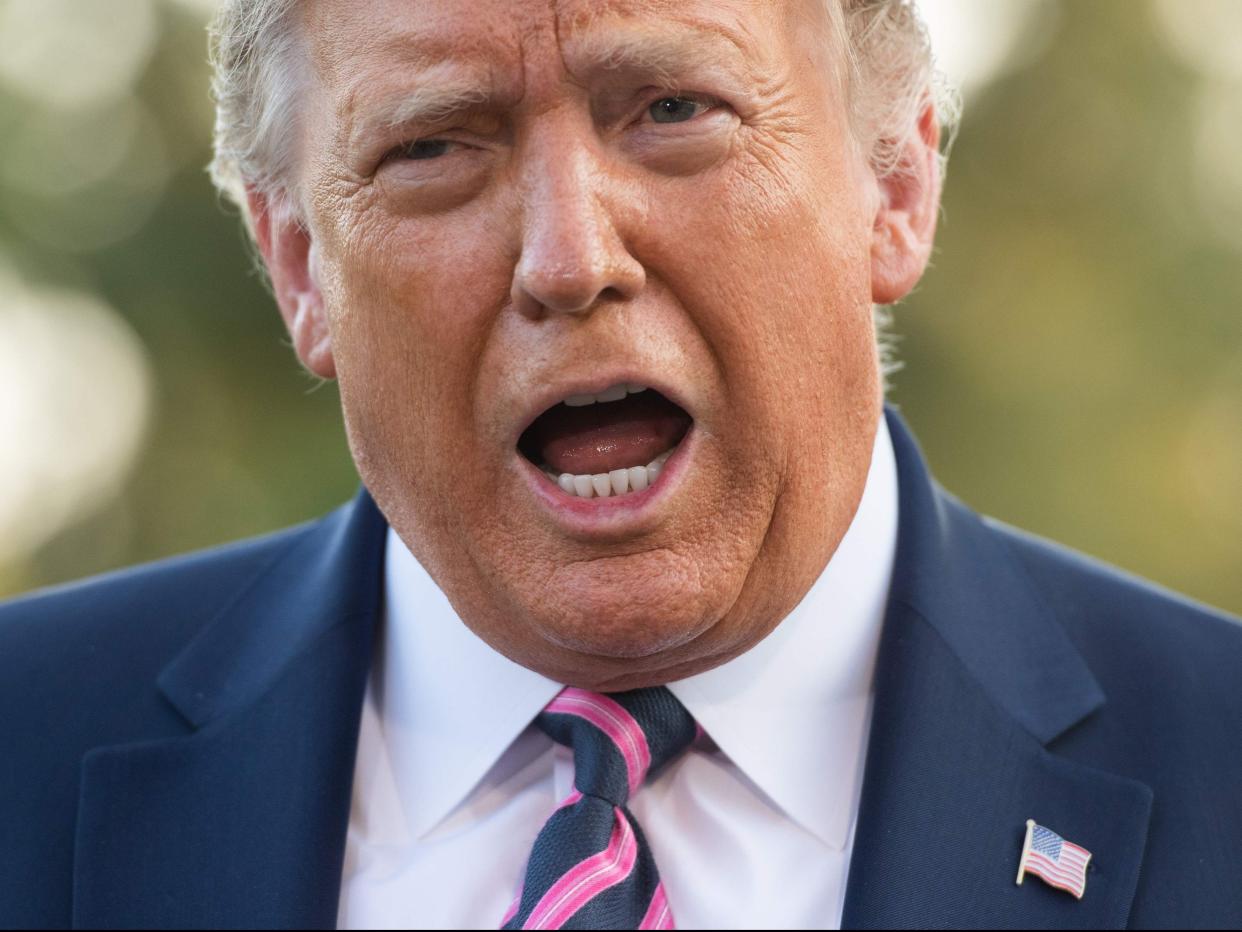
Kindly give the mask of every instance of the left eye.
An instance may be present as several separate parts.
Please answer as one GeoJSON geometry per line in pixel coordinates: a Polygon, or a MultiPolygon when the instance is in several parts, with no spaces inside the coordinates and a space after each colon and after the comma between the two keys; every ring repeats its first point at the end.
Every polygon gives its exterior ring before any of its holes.
{"type": "Polygon", "coordinates": [[[702,101],[687,97],[669,97],[658,100],[648,108],[648,112],[655,123],[674,123],[685,122],[695,117],[704,110],[708,109],[708,105],[702,101]]]}

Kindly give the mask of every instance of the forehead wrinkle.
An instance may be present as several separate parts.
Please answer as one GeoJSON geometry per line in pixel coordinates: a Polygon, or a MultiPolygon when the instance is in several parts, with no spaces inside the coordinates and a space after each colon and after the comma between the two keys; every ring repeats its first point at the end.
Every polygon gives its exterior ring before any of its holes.
{"type": "Polygon", "coordinates": [[[631,70],[652,74],[662,85],[673,86],[672,76],[690,66],[706,62],[716,63],[730,58],[739,59],[745,64],[748,72],[755,68],[754,48],[721,23],[706,21],[662,20],[656,27],[640,22],[636,25],[622,25],[618,19],[594,16],[578,21],[583,24],[563,44],[565,64],[571,73],[597,71],[631,70]],[[677,28],[669,32],[670,24],[677,28]]]}
{"type": "Polygon", "coordinates": [[[465,34],[452,17],[441,14],[419,23],[417,28],[391,14],[367,21],[358,31],[322,28],[323,40],[315,56],[338,119],[348,136],[412,122],[441,120],[461,110],[485,105],[495,99],[521,96],[521,72],[511,73],[515,42],[501,30],[485,27],[465,34]],[[333,84],[341,89],[332,94],[333,84]]]}

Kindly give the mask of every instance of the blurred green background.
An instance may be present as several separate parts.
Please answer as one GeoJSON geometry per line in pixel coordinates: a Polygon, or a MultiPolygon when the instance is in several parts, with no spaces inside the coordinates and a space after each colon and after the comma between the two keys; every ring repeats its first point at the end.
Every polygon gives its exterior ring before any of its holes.
{"type": "MultiPolygon", "coordinates": [[[[952,157],[934,268],[896,315],[901,369],[890,395],[915,429],[941,482],[980,511],[1048,536],[1235,613],[1242,607],[1242,1],[1221,0],[923,0],[944,67],[964,84],[967,108],[952,157]]],[[[0,0],[0,596],[265,531],[316,516],[352,496],[358,482],[345,444],[334,385],[318,386],[297,367],[234,212],[222,205],[205,176],[212,119],[203,29],[211,0],[0,0]]]]}

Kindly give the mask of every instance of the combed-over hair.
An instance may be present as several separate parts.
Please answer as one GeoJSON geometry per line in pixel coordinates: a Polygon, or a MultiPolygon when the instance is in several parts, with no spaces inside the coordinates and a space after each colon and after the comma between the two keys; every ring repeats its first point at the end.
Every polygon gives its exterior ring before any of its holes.
{"type": "MultiPolygon", "coordinates": [[[[299,0],[223,0],[210,28],[213,93],[216,103],[215,146],[210,172],[218,188],[245,210],[245,186],[250,185],[269,196],[289,195],[295,186],[298,107],[295,102],[306,66],[295,19],[299,0]]],[[[950,128],[957,119],[956,97],[947,90],[935,71],[929,39],[913,0],[827,0],[832,18],[845,35],[851,109],[857,136],[868,147],[873,168],[882,176],[901,169],[901,148],[917,129],[918,116],[929,97],[934,104],[942,127],[950,128]]]]}

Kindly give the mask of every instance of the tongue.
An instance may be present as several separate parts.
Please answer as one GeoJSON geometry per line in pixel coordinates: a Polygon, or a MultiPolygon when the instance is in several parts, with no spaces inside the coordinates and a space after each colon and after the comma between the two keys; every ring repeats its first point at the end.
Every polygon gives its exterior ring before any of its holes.
{"type": "Polygon", "coordinates": [[[547,466],[556,472],[583,475],[605,473],[615,469],[646,465],[679,442],[690,426],[692,420],[685,411],[656,392],[649,390],[617,401],[572,408],[558,404],[534,422],[524,438],[547,466]]]}

